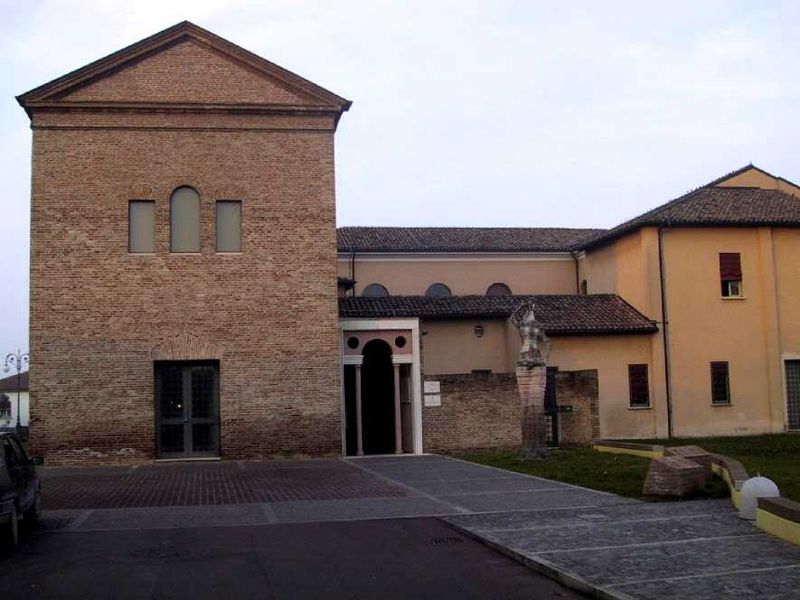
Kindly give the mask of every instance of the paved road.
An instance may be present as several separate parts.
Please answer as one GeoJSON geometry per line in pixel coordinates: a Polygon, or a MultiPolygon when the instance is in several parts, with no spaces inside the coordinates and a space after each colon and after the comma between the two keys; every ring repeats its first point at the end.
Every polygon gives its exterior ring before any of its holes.
{"type": "MultiPolygon", "coordinates": [[[[250,530],[269,532],[295,523],[298,531],[343,531],[352,525],[356,540],[365,540],[359,532],[365,520],[440,517],[462,532],[541,572],[555,575],[582,589],[617,598],[718,598],[733,595],[744,598],[800,598],[800,548],[768,536],[734,514],[727,500],[653,504],[438,456],[417,457],[376,457],[348,460],[156,465],[134,468],[45,470],[46,510],[45,528],[62,537],[109,532],[145,540],[173,534],[178,541],[191,538],[193,528],[211,532],[237,526],[243,531],[223,536],[239,536],[250,530]]],[[[380,538],[385,548],[359,544],[349,546],[347,559],[359,564],[370,559],[372,551],[393,552],[392,534],[380,538]]],[[[445,568],[432,556],[429,563],[421,562],[420,583],[445,568]]],[[[306,568],[328,561],[327,555],[314,553],[312,542],[300,547],[311,553],[306,568]]],[[[427,554],[412,544],[407,547],[411,563],[427,554]]],[[[371,531],[395,527],[393,520],[368,525],[371,531]]],[[[207,563],[195,561],[204,577],[207,563]]],[[[223,551],[212,544],[212,556],[223,551]]],[[[404,570],[402,559],[395,565],[404,570]]]]}
{"type": "Polygon", "coordinates": [[[213,599],[399,598],[466,599],[500,598],[509,599],[566,599],[582,597],[431,518],[209,528],[205,527],[94,532],[43,532],[27,537],[15,555],[0,558],[0,599],[60,598],[124,600],[153,599],[213,599]]]}

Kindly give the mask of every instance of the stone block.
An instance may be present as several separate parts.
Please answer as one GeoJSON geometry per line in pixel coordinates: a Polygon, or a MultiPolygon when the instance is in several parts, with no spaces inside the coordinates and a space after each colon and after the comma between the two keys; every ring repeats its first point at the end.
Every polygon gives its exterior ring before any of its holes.
{"type": "Polygon", "coordinates": [[[678,456],[686,459],[703,466],[710,474],[711,471],[712,455],[701,447],[694,445],[687,445],[685,446],[665,447],[665,456],[678,456]]]}
{"type": "Polygon", "coordinates": [[[707,472],[706,468],[697,463],[680,456],[667,456],[656,458],[651,461],[643,490],[644,495],[682,497],[703,487],[707,477],[707,472]]]}

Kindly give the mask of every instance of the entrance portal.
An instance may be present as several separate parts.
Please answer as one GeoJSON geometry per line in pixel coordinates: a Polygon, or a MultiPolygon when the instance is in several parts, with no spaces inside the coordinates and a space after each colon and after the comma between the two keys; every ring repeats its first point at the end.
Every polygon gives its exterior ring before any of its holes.
{"type": "Polygon", "coordinates": [[[379,339],[374,339],[365,345],[363,351],[363,362],[361,372],[363,448],[365,454],[387,454],[395,452],[395,401],[394,368],[392,362],[392,350],[388,343],[379,339]]]}
{"type": "Polygon", "coordinates": [[[155,367],[156,449],[158,458],[219,457],[219,362],[206,362],[182,361],[178,362],[156,362],[155,367]]]}

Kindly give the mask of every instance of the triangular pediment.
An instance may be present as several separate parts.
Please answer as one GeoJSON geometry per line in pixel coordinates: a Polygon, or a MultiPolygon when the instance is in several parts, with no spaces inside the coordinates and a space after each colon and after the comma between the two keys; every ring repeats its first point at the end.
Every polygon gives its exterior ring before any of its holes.
{"type": "Polygon", "coordinates": [[[232,106],[313,107],[341,111],[349,109],[350,102],[191,23],[185,22],[177,25],[24,94],[17,99],[28,110],[42,104],[58,104],[80,106],[119,104],[232,106]]]}

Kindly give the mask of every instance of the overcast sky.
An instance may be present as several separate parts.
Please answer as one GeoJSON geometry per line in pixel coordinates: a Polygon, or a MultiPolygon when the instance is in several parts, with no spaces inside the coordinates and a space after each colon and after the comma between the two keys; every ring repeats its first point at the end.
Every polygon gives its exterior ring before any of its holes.
{"type": "Polygon", "coordinates": [[[355,102],[337,132],[337,212],[339,225],[485,225],[608,227],[750,162],[789,179],[800,180],[800,76],[800,2],[638,2],[412,0],[340,2],[250,0],[0,1],[0,115],[2,198],[0,206],[0,353],[27,347],[30,166],[30,122],[13,97],[186,18],[355,102]]]}

